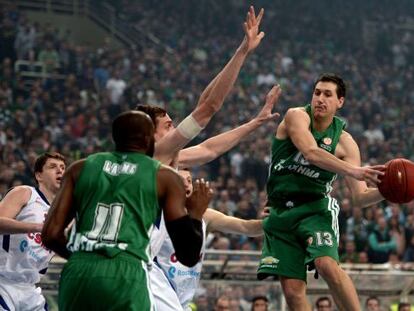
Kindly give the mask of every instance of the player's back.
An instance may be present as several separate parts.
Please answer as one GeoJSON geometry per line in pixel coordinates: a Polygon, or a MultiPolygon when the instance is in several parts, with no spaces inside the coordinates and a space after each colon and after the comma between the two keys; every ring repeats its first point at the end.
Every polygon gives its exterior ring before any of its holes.
{"type": "Polygon", "coordinates": [[[71,234],[68,248],[73,251],[96,252],[112,257],[123,251],[145,261],[149,260],[149,235],[155,220],[160,212],[158,204],[156,181],[157,172],[160,166],[159,162],[143,154],[131,152],[108,152],[91,155],[87,158],[76,184],[74,194],[74,206],[76,206],[76,222],[71,234]]]}
{"type": "MultiPolygon", "coordinates": [[[[36,233],[8,234],[0,235],[0,278],[4,278],[15,282],[19,282],[29,284],[36,284],[40,279],[40,275],[45,273],[49,262],[54,254],[43,246],[40,232],[36,233]]],[[[39,189],[33,187],[23,186],[30,189],[31,195],[29,200],[16,217],[17,221],[37,223],[43,223],[50,206],[46,198],[39,189]]]]}
{"type": "MultiPolygon", "coordinates": [[[[308,162],[296,147],[290,139],[279,139],[273,136],[272,147],[272,159],[267,187],[270,204],[275,204],[282,201],[294,204],[295,199],[304,202],[310,200],[316,200],[326,196],[332,191],[332,184],[336,177],[336,174],[322,169],[308,162]]],[[[316,141],[318,146],[333,154],[334,153],[345,124],[340,118],[334,117],[333,121],[329,127],[323,132],[319,132],[313,129],[312,120],[310,127],[312,134],[316,141]]],[[[304,108],[311,118],[311,108],[309,104],[304,108]]]]}

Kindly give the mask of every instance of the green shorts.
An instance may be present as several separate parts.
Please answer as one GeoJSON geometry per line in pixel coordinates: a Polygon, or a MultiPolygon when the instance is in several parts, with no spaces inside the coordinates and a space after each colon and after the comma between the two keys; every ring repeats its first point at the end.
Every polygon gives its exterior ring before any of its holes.
{"type": "Polygon", "coordinates": [[[307,266],[312,269],[316,258],[324,256],[328,256],[339,262],[338,252],[339,234],[338,220],[339,206],[336,200],[329,197],[305,203],[294,207],[290,207],[292,202],[284,202],[276,207],[272,207],[269,216],[263,221],[264,236],[264,240],[261,259],[258,270],[258,278],[263,279],[270,275],[277,275],[306,281],[306,274],[307,266]]]}
{"type": "Polygon", "coordinates": [[[62,271],[59,287],[59,310],[63,311],[68,310],[130,310],[143,311],[154,310],[154,308],[148,284],[148,275],[146,269],[146,263],[128,254],[120,254],[113,258],[109,258],[95,253],[78,252],[72,255],[64,267],[62,271]]]}

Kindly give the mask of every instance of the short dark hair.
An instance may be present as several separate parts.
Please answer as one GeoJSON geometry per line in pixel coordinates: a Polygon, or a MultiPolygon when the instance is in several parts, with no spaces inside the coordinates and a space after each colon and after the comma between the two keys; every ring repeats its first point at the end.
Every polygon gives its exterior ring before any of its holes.
{"type": "Polygon", "coordinates": [[[369,301],[372,300],[376,300],[379,304],[380,302],[380,301],[378,297],[376,296],[369,296],[366,300],[365,305],[367,306],[369,301]]]}
{"type": "Polygon", "coordinates": [[[406,307],[411,307],[411,304],[410,303],[406,303],[402,302],[398,304],[398,311],[402,310],[401,309],[401,308],[406,307]]]}
{"type": "Polygon", "coordinates": [[[41,154],[36,160],[34,166],[34,173],[42,172],[43,170],[43,168],[48,159],[52,158],[53,159],[61,160],[62,161],[66,164],[66,162],[65,158],[62,154],[55,152],[48,152],[41,154]]]}
{"type": "Polygon", "coordinates": [[[252,299],[252,303],[253,303],[258,300],[263,300],[267,302],[268,302],[268,298],[266,296],[262,295],[256,295],[258,296],[254,296],[252,299]]]}
{"type": "Polygon", "coordinates": [[[112,135],[117,151],[130,151],[135,148],[139,148],[148,151],[150,147],[153,148],[154,125],[147,114],[141,111],[132,110],[121,113],[117,116],[115,118],[112,123],[112,135]]]}
{"type": "Polygon", "coordinates": [[[139,111],[141,111],[149,115],[154,125],[155,128],[157,124],[157,122],[156,118],[159,117],[164,117],[167,113],[167,111],[163,108],[158,106],[146,105],[137,105],[135,109],[139,111]]]}
{"type": "Polygon", "coordinates": [[[337,85],[336,91],[338,98],[345,97],[346,95],[346,86],[344,81],[339,75],[332,73],[322,73],[318,78],[314,84],[314,90],[318,82],[331,82],[337,85]]]}
{"type": "Polygon", "coordinates": [[[329,301],[329,306],[332,306],[332,302],[330,298],[326,296],[321,296],[323,297],[320,297],[316,300],[315,305],[317,307],[319,307],[319,303],[322,301],[329,301]]]}

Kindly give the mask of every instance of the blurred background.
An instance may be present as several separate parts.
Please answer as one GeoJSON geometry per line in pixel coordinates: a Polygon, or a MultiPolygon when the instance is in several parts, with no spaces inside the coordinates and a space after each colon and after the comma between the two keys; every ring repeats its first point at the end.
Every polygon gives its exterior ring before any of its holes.
{"type": "MultiPolygon", "coordinates": [[[[280,83],[284,92],[276,110],[282,114],[290,107],[304,105],[310,101],[314,81],[321,72],[335,72],[345,77],[349,93],[339,115],[349,123],[347,128],[359,145],[364,164],[381,164],[397,156],[414,160],[414,3],[410,0],[286,1],[191,0],[159,1],[142,0],[92,1],[48,0],[50,1],[0,1],[0,198],[11,187],[22,184],[34,184],[32,169],[35,156],[45,151],[58,151],[72,161],[96,152],[112,148],[110,128],[112,118],[120,112],[134,107],[138,103],[159,105],[166,108],[177,124],[194,108],[202,91],[229,59],[243,38],[242,24],[250,3],[258,10],[263,6],[265,13],[261,28],[267,34],[258,49],[248,58],[230,95],[208,126],[191,144],[196,144],[210,137],[235,127],[251,119],[260,111],[265,95],[274,83],[280,83]]],[[[363,209],[353,205],[343,181],[340,177],[335,184],[333,196],[339,200],[341,208],[339,219],[341,237],[340,258],[355,280],[363,304],[367,295],[380,295],[384,311],[401,300],[414,303],[412,295],[414,268],[414,202],[402,205],[386,202],[363,209]],[[383,248],[375,247],[378,233],[388,242],[383,248]]],[[[230,215],[247,219],[256,218],[266,203],[265,185],[269,163],[270,139],[278,123],[272,122],[260,128],[227,154],[207,165],[193,170],[195,177],[205,177],[213,182],[215,194],[211,207],[230,215]]],[[[234,298],[234,310],[250,310],[250,300],[257,294],[267,294],[273,310],[283,310],[284,305],[278,284],[273,281],[259,282],[254,281],[262,239],[213,233],[210,237],[212,252],[207,255],[202,285],[195,302],[199,310],[211,310],[218,295],[224,294],[234,298]]],[[[309,274],[309,293],[312,303],[320,295],[329,294],[323,282],[315,281],[309,274]]],[[[56,294],[55,277],[62,263],[58,262],[43,286],[52,296],[56,294]]]]}

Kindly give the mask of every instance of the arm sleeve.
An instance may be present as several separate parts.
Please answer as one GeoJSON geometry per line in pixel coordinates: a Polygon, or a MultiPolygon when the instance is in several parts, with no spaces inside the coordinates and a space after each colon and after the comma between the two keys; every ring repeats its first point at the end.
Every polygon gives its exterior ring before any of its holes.
{"type": "Polygon", "coordinates": [[[200,253],[203,241],[202,223],[198,220],[192,218],[188,215],[182,217],[172,221],[166,221],[166,227],[173,244],[178,261],[184,265],[190,267],[194,266],[198,262],[200,257],[200,253]]]}

